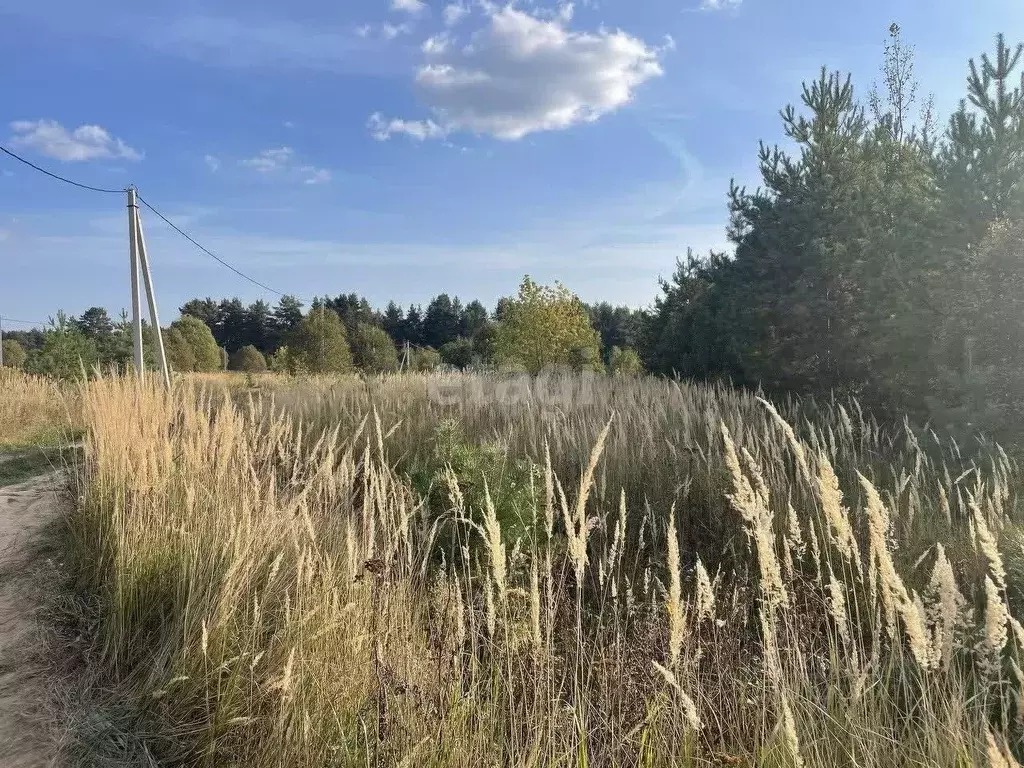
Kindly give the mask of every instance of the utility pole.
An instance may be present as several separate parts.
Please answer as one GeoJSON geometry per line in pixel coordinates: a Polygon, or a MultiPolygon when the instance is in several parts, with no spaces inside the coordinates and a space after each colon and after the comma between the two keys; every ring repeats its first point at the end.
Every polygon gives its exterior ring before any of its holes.
{"type": "Polygon", "coordinates": [[[137,231],[137,243],[141,270],[144,281],[151,321],[154,329],[158,360],[165,386],[170,389],[170,377],[155,296],[149,263],[142,226],[141,218],[136,207],[135,212],[135,223],[137,231]]]}
{"type": "Polygon", "coordinates": [[[3,318],[0,314],[0,368],[4,367],[3,366],[3,318]]]}
{"type": "Polygon", "coordinates": [[[134,186],[128,186],[127,193],[128,219],[131,267],[131,293],[134,367],[137,375],[141,375],[144,370],[143,345],[141,321],[139,270],[138,230],[135,223],[138,214],[136,200],[136,190],[134,186]]]}
{"type": "Polygon", "coordinates": [[[133,348],[136,372],[141,375],[144,369],[141,321],[141,301],[139,289],[139,274],[141,270],[145,287],[151,322],[153,326],[156,346],[157,359],[165,386],[170,389],[170,374],[167,362],[151,273],[140,216],[136,202],[136,189],[130,186],[127,191],[128,199],[130,248],[132,261],[131,271],[133,319],[133,348]]]}

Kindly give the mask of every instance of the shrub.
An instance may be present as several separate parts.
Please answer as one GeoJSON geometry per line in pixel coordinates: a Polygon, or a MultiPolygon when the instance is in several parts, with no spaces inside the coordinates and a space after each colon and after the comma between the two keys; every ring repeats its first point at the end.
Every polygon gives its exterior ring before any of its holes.
{"type": "Polygon", "coordinates": [[[472,342],[468,339],[464,338],[459,338],[443,345],[439,351],[440,359],[446,364],[459,369],[465,369],[471,365],[474,355],[474,350],[472,342]]]}
{"type": "Polygon", "coordinates": [[[293,369],[314,373],[350,373],[353,369],[353,362],[344,324],[334,311],[315,307],[301,322],[289,342],[289,358],[292,362],[293,369]]]}
{"type": "Polygon", "coordinates": [[[224,361],[220,350],[209,327],[202,320],[190,315],[185,315],[171,325],[171,330],[177,330],[191,349],[194,361],[192,370],[203,372],[213,372],[225,369],[224,361]]]}
{"type": "Polygon", "coordinates": [[[163,333],[165,352],[169,365],[173,371],[182,372],[196,371],[196,358],[192,347],[180,329],[172,326],[163,333]]]}
{"type": "Polygon", "coordinates": [[[373,373],[384,373],[396,371],[398,367],[398,354],[394,343],[388,334],[380,327],[367,323],[359,323],[354,334],[352,350],[355,364],[362,370],[373,373]]]}
{"type": "Polygon", "coordinates": [[[21,344],[12,339],[7,339],[2,342],[3,346],[2,350],[3,364],[5,367],[20,368],[24,366],[27,358],[27,354],[21,344]]]}
{"type": "Polygon", "coordinates": [[[609,361],[609,371],[613,374],[633,376],[643,373],[644,368],[639,356],[631,347],[621,347],[616,346],[611,349],[609,361]]]}
{"type": "Polygon", "coordinates": [[[261,373],[267,371],[267,364],[262,354],[252,345],[248,345],[243,347],[231,356],[229,364],[229,370],[251,373],[261,373]]]}
{"type": "Polygon", "coordinates": [[[413,371],[425,372],[434,370],[441,364],[442,359],[439,353],[431,347],[413,349],[411,353],[411,367],[413,371]]]}

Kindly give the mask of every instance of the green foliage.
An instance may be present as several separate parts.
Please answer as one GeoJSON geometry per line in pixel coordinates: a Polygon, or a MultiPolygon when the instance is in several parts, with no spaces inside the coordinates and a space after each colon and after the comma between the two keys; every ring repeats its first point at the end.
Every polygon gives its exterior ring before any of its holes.
{"type": "Polygon", "coordinates": [[[180,372],[189,372],[196,369],[196,358],[192,347],[179,328],[172,326],[164,331],[163,337],[168,364],[173,371],[180,372]]]}
{"type": "Polygon", "coordinates": [[[267,359],[269,369],[274,372],[281,373],[286,373],[293,372],[293,368],[290,362],[290,353],[287,345],[283,345],[273,352],[267,359]]]}
{"type": "Polygon", "coordinates": [[[27,358],[27,354],[21,344],[15,340],[11,339],[6,339],[2,341],[3,363],[4,367],[20,368],[24,366],[27,358]]]}
{"type": "Polygon", "coordinates": [[[735,255],[686,256],[663,289],[643,326],[642,359],[655,372],[707,379],[723,378],[772,391],[828,395],[839,392],[855,395],[868,405],[975,424],[994,423],[1020,406],[1010,376],[1024,319],[1012,297],[1024,293],[1024,276],[1014,265],[1015,244],[1003,240],[999,259],[982,244],[997,218],[1011,226],[1024,215],[1024,93],[1016,82],[1021,51],[998,39],[995,54],[969,66],[968,98],[954,115],[944,136],[936,137],[929,102],[915,124],[913,56],[893,24],[883,63],[883,85],[870,91],[867,110],[857,99],[850,78],[822,70],[819,79],[804,85],[801,106],[782,110],[783,131],[794,152],[763,144],[759,154],[762,185],[753,192],[735,186],[730,192],[730,235],[735,255]],[[1005,375],[990,367],[1001,356],[1005,375]]]}
{"type": "Polygon", "coordinates": [[[532,374],[549,365],[568,365],[578,361],[598,360],[600,344],[598,335],[591,325],[588,312],[584,304],[561,283],[551,287],[539,285],[526,275],[515,299],[510,299],[504,306],[495,341],[495,356],[498,362],[522,366],[532,374]]]}
{"type": "Polygon", "coordinates": [[[203,372],[213,372],[223,369],[221,353],[210,329],[202,320],[190,315],[184,315],[170,326],[172,330],[177,330],[191,349],[194,361],[192,370],[203,372]]]}
{"type": "Polygon", "coordinates": [[[250,373],[261,373],[267,371],[267,364],[262,354],[253,345],[248,345],[231,355],[228,368],[229,370],[250,373]]]}
{"type": "MultiPolygon", "coordinates": [[[[503,538],[512,542],[537,533],[537,518],[543,483],[541,469],[528,460],[510,456],[496,444],[473,444],[467,437],[459,422],[452,420],[440,423],[433,437],[432,451],[427,460],[412,467],[409,474],[414,488],[426,502],[433,518],[444,518],[451,507],[449,486],[444,479],[449,469],[455,478],[473,522],[480,524],[486,503],[485,485],[495,508],[496,515],[501,524],[503,538]]],[[[447,533],[449,538],[455,535],[456,522],[452,521],[447,533]]],[[[462,537],[477,535],[472,529],[463,527],[462,537]]]]}
{"type": "Polygon", "coordinates": [[[443,345],[439,351],[440,359],[446,364],[459,369],[464,369],[468,367],[472,364],[474,355],[474,349],[472,341],[467,338],[458,338],[443,345]]]}
{"type": "Polygon", "coordinates": [[[398,354],[394,343],[385,331],[378,326],[359,322],[353,340],[352,351],[355,365],[366,372],[379,373],[394,372],[398,367],[398,354]]]}
{"type": "Polygon", "coordinates": [[[72,325],[87,337],[99,342],[111,336],[114,332],[114,325],[106,309],[99,307],[93,307],[86,310],[81,317],[71,320],[72,325]]]}
{"type": "Polygon", "coordinates": [[[620,347],[616,346],[611,349],[609,360],[609,372],[613,374],[629,376],[633,376],[642,374],[644,370],[642,362],[635,350],[630,347],[620,347]]]}
{"type": "Polygon", "coordinates": [[[52,329],[46,331],[44,344],[42,349],[30,355],[25,365],[26,371],[68,379],[77,379],[90,373],[99,362],[96,343],[67,321],[61,313],[52,329]]]}
{"type": "Polygon", "coordinates": [[[292,362],[293,370],[300,370],[312,373],[347,373],[353,370],[352,357],[344,325],[338,315],[330,309],[315,308],[301,322],[289,342],[289,357],[292,362]]]}
{"type": "Polygon", "coordinates": [[[441,364],[442,360],[440,354],[434,349],[428,347],[426,348],[416,348],[411,351],[411,358],[410,362],[412,370],[422,372],[431,371],[437,368],[441,364]]]}

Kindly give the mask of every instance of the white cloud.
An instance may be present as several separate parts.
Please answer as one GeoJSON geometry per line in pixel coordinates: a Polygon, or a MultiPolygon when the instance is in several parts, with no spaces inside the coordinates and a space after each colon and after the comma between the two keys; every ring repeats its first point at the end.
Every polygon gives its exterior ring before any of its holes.
{"type": "Polygon", "coordinates": [[[384,23],[381,28],[381,34],[384,39],[391,40],[400,35],[409,33],[413,30],[410,25],[406,24],[393,25],[389,23],[384,23]]]}
{"type": "Polygon", "coordinates": [[[304,184],[309,185],[313,185],[326,183],[330,181],[332,177],[331,172],[327,169],[318,168],[309,165],[299,168],[306,176],[304,184]]]}
{"type": "Polygon", "coordinates": [[[743,0],[702,0],[700,9],[706,11],[720,11],[737,9],[741,4],[743,0]]]}
{"type": "Polygon", "coordinates": [[[443,20],[445,25],[449,27],[457,25],[463,18],[469,14],[469,10],[468,6],[461,2],[459,3],[452,3],[446,6],[443,11],[443,20]]]}
{"type": "Polygon", "coordinates": [[[242,160],[240,164],[254,169],[262,173],[268,173],[284,169],[290,164],[294,155],[294,150],[290,147],[284,147],[261,150],[257,156],[242,160]]]}
{"type": "Polygon", "coordinates": [[[14,134],[10,141],[15,146],[31,148],[48,157],[67,162],[86,161],[100,159],[120,159],[139,161],[144,156],[119,138],[114,137],[102,127],[95,125],[82,125],[70,132],[55,120],[37,120],[33,121],[15,121],[9,125],[14,134]]]}
{"type": "Polygon", "coordinates": [[[206,165],[210,171],[216,173],[219,169],[221,164],[219,159],[212,155],[208,154],[204,156],[204,161],[206,165]]]}
{"type": "Polygon", "coordinates": [[[405,12],[417,15],[427,11],[427,6],[424,0],[392,0],[391,5],[392,10],[405,12]]]}
{"type": "Polygon", "coordinates": [[[242,160],[239,164],[267,175],[274,174],[297,180],[301,178],[303,183],[311,185],[328,183],[333,177],[329,169],[321,168],[308,164],[296,164],[296,155],[293,148],[284,145],[284,147],[265,149],[259,152],[256,156],[242,160]]]}
{"type": "Polygon", "coordinates": [[[397,118],[388,120],[380,113],[374,113],[369,119],[367,125],[374,139],[381,141],[386,141],[396,134],[405,134],[416,140],[424,140],[430,138],[438,138],[446,135],[446,131],[432,120],[417,120],[409,121],[397,118]]]}
{"type": "Polygon", "coordinates": [[[545,20],[513,6],[500,7],[487,3],[481,6],[488,18],[485,26],[471,35],[466,45],[424,45],[425,61],[416,73],[416,86],[422,101],[433,111],[431,120],[384,119],[380,114],[370,117],[370,129],[379,140],[401,132],[418,139],[435,138],[460,130],[514,141],[534,132],[563,129],[579,123],[595,121],[629,103],[639,85],[663,73],[659,60],[662,50],[622,31],[576,32],[567,28],[568,11],[545,20]]]}
{"type": "Polygon", "coordinates": [[[451,43],[451,39],[446,32],[429,38],[422,44],[421,49],[427,56],[443,54],[447,50],[451,43]]]}
{"type": "Polygon", "coordinates": [[[369,24],[364,24],[357,27],[355,31],[358,36],[362,38],[368,38],[372,31],[372,26],[369,24]]]}

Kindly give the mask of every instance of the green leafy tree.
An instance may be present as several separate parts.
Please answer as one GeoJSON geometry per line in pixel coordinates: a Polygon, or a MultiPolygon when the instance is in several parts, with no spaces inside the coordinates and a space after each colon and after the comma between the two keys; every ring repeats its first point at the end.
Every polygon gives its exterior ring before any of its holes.
{"type": "Polygon", "coordinates": [[[289,343],[289,356],[296,370],[302,370],[312,373],[347,373],[353,370],[352,356],[344,325],[336,312],[314,304],[313,310],[301,322],[289,343]]]}
{"type": "Polygon", "coordinates": [[[25,350],[18,341],[11,339],[4,339],[2,343],[3,359],[3,363],[4,367],[21,368],[26,364],[27,354],[25,350]]]}
{"type": "Polygon", "coordinates": [[[546,366],[554,364],[569,365],[584,355],[593,360],[600,359],[600,339],[590,323],[589,314],[583,302],[559,282],[553,287],[541,286],[526,275],[521,285],[517,297],[508,301],[503,310],[495,341],[496,358],[500,363],[523,366],[529,372],[536,373],[546,366]]]}
{"type": "Polygon", "coordinates": [[[467,368],[472,364],[474,356],[474,348],[472,342],[466,338],[459,338],[443,345],[439,351],[440,359],[446,364],[461,369],[467,368]]]}
{"type": "Polygon", "coordinates": [[[267,359],[268,369],[277,373],[293,373],[297,372],[291,360],[290,348],[286,345],[282,345],[275,350],[267,359]]]}
{"type": "Polygon", "coordinates": [[[616,346],[611,349],[609,357],[609,370],[612,374],[628,376],[636,376],[643,373],[643,365],[641,359],[634,349],[627,347],[620,347],[616,346]]]}
{"type": "Polygon", "coordinates": [[[194,361],[193,370],[201,372],[212,372],[224,369],[220,350],[209,327],[195,316],[189,315],[184,315],[172,324],[171,329],[179,332],[192,351],[194,361]]]}
{"type": "Polygon", "coordinates": [[[164,331],[164,338],[165,352],[170,368],[176,372],[188,372],[196,370],[196,358],[192,346],[178,327],[172,326],[164,331]]]}
{"type": "Polygon", "coordinates": [[[425,347],[412,349],[410,363],[412,370],[420,372],[426,372],[434,370],[441,364],[442,360],[439,352],[431,348],[425,347]]]}
{"type": "Polygon", "coordinates": [[[256,347],[252,345],[247,345],[231,355],[228,367],[229,370],[250,373],[262,373],[267,371],[267,363],[264,357],[256,347]]]}
{"type": "Polygon", "coordinates": [[[376,373],[392,372],[398,369],[398,354],[394,343],[387,333],[380,327],[366,323],[360,323],[357,327],[353,338],[352,351],[355,365],[364,371],[376,373]]]}

